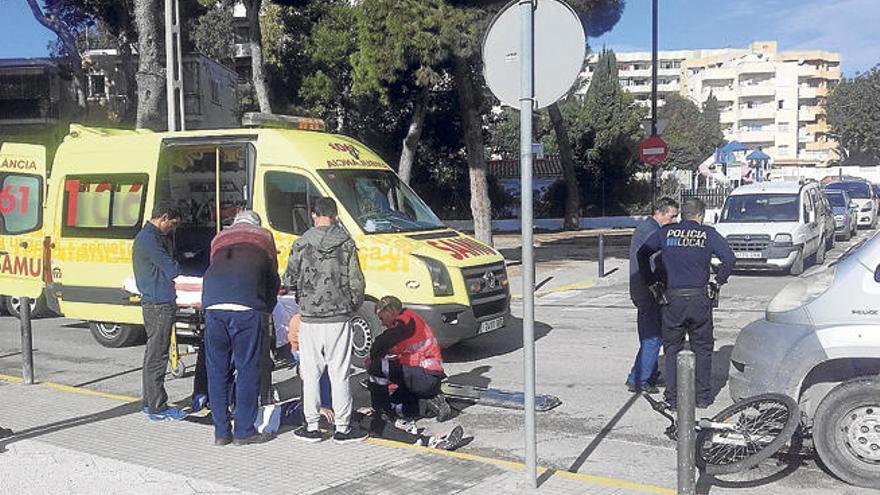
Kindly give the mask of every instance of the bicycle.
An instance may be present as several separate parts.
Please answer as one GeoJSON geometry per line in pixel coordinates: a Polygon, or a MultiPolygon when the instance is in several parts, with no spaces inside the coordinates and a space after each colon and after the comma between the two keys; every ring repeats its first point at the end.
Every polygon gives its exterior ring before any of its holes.
{"type": "MultiPolygon", "coordinates": [[[[752,468],[776,453],[790,440],[800,423],[799,407],[793,399],[783,394],[767,393],[745,399],[726,408],[712,417],[699,419],[696,425],[695,458],[697,466],[702,472],[712,475],[736,473],[752,468]]],[[[677,436],[677,422],[665,403],[642,394],[655,410],[671,421],[665,433],[668,437],[675,440],[677,436]]]]}

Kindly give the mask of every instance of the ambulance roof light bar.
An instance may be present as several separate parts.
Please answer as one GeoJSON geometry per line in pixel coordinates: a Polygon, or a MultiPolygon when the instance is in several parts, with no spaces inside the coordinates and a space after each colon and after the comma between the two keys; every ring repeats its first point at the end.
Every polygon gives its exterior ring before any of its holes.
{"type": "Polygon", "coordinates": [[[277,114],[253,112],[248,112],[243,115],[242,122],[243,127],[273,128],[321,131],[325,131],[326,127],[322,119],[277,114]]]}

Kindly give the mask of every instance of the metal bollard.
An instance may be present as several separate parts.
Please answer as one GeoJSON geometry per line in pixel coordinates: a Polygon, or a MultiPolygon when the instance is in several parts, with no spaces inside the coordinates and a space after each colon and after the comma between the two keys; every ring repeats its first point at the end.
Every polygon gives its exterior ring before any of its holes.
{"type": "Polygon", "coordinates": [[[604,261],[605,261],[604,251],[604,247],[605,241],[604,234],[600,233],[598,239],[598,274],[599,278],[603,278],[605,275],[604,261]]]}
{"type": "Polygon", "coordinates": [[[30,297],[22,297],[20,300],[20,310],[21,343],[22,365],[22,375],[25,384],[34,384],[33,354],[33,344],[31,324],[30,297]]]}
{"type": "Polygon", "coordinates": [[[677,388],[677,492],[680,495],[695,495],[695,356],[693,352],[688,350],[683,350],[678,353],[676,366],[677,388]]]}

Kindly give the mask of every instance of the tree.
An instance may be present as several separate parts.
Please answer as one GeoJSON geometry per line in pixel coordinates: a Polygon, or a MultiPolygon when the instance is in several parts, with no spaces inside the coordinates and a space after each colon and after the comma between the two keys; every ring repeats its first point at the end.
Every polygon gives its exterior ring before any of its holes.
{"type": "Polygon", "coordinates": [[[249,53],[251,58],[252,82],[256,96],[260,111],[264,113],[272,113],[269,90],[263,61],[262,44],[262,34],[260,20],[260,13],[262,5],[262,0],[241,0],[245,8],[249,35],[249,53]]]}
{"type": "Polygon", "coordinates": [[[703,104],[702,111],[702,116],[706,126],[708,143],[707,141],[707,147],[711,146],[712,149],[722,146],[725,142],[720,120],[720,111],[717,96],[716,98],[712,92],[703,104]]]}
{"type": "Polygon", "coordinates": [[[78,113],[83,114],[86,110],[86,100],[85,89],[87,85],[81,56],[76,43],[75,28],[77,23],[81,23],[84,19],[71,16],[65,17],[58,15],[58,9],[52,9],[52,2],[48,3],[45,13],[36,0],[27,0],[28,5],[37,21],[42,25],[56,34],[62,48],[62,54],[70,71],[74,75],[73,82],[73,88],[76,98],[78,113]]]}
{"type": "Polygon", "coordinates": [[[695,171],[698,167],[723,141],[718,120],[717,101],[713,97],[707,101],[707,111],[705,115],[696,104],[687,98],[676,94],[669,94],[660,112],[661,118],[667,119],[667,124],[662,137],[666,141],[668,148],[667,158],[664,162],[664,167],[695,171]],[[709,122],[709,118],[713,118],[715,122],[709,122]]]}
{"type": "Polygon", "coordinates": [[[854,78],[844,78],[832,91],[827,100],[827,117],[830,128],[830,136],[838,141],[843,157],[866,163],[875,163],[880,161],[880,68],[875,68],[854,78]]]}
{"type": "Polygon", "coordinates": [[[191,21],[191,38],[197,51],[231,67],[235,66],[235,35],[234,20],[231,3],[225,2],[216,2],[209,6],[205,14],[191,21]]]}
{"type": "Polygon", "coordinates": [[[162,45],[160,41],[162,35],[161,22],[164,17],[161,12],[159,0],[134,0],[135,23],[138,34],[138,71],[136,76],[138,99],[136,123],[136,127],[157,130],[165,129],[168,125],[163,119],[162,107],[165,90],[165,70],[160,61],[160,52],[162,45]]]}

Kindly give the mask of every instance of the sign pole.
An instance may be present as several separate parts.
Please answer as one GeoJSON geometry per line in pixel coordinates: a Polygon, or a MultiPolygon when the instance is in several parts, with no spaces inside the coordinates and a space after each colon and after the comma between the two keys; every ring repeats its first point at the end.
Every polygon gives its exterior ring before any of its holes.
{"type": "Polygon", "coordinates": [[[521,214],[523,321],[525,438],[525,453],[527,485],[535,489],[537,485],[536,469],[537,465],[535,403],[535,376],[536,372],[534,334],[534,269],[533,246],[533,188],[532,184],[533,162],[532,148],[534,91],[534,43],[534,5],[532,0],[519,0],[521,19],[520,153],[521,161],[521,214]]]}
{"type": "MultiPolygon", "coordinates": [[[[658,23],[657,19],[658,9],[658,0],[652,0],[652,61],[651,106],[651,136],[657,136],[657,86],[658,56],[657,47],[658,23]]],[[[651,199],[652,211],[654,210],[656,203],[657,177],[657,166],[654,166],[651,172],[651,199]]]]}

